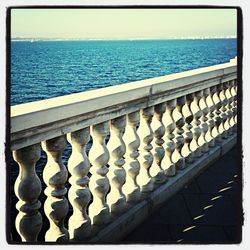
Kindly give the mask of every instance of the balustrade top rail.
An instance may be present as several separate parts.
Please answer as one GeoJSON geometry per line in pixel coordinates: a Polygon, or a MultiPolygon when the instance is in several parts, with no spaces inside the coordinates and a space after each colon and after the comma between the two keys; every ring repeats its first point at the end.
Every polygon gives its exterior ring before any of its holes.
{"type": "Polygon", "coordinates": [[[236,78],[237,70],[237,62],[236,58],[227,63],[187,71],[149,79],[84,92],[38,101],[17,105],[11,107],[11,150],[15,150],[46,140],[95,124],[112,119],[139,109],[158,104],[168,100],[199,91],[236,78]]]}

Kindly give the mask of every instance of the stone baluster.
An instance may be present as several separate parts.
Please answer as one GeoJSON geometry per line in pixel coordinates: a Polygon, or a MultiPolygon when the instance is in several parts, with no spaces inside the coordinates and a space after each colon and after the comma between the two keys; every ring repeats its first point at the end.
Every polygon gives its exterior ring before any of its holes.
{"type": "Polygon", "coordinates": [[[154,182],[155,184],[164,182],[166,178],[163,170],[161,167],[162,160],[165,154],[165,150],[163,146],[164,142],[163,135],[164,137],[165,131],[165,127],[162,120],[163,114],[165,113],[166,109],[166,102],[159,104],[154,107],[155,112],[152,121],[152,127],[154,135],[154,138],[152,143],[153,145],[153,151],[152,149],[153,155],[153,163],[150,169],[149,170],[150,175],[154,178],[154,182]]]}
{"type": "Polygon", "coordinates": [[[234,98],[232,94],[232,87],[233,81],[231,81],[226,83],[227,88],[226,90],[226,94],[228,101],[227,109],[228,119],[228,123],[229,127],[228,130],[228,134],[231,135],[233,134],[233,128],[234,124],[233,113],[233,104],[234,98]]]}
{"type": "Polygon", "coordinates": [[[209,95],[209,88],[207,88],[203,90],[203,95],[199,102],[199,106],[202,112],[201,123],[201,135],[199,138],[198,144],[201,146],[201,150],[204,154],[205,153],[209,151],[208,141],[206,139],[208,133],[209,135],[208,130],[209,126],[208,125],[208,118],[209,108],[206,102],[207,99],[209,95]]]}
{"type": "Polygon", "coordinates": [[[109,222],[110,215],[109,212],[109,207],[106,201],[106,196],[109,190],[109,181],[107,177],[108,170],[107,164],[109,160],[109,152],[106,146],[105,140],[109,132],[109,123],[110,122],[106,121],[101,123],[93,125],[91,128],[91,133],[93,141],[92,147],[89,152],[89,160],[92,165],[90,169],[91,174],[92,174],[90,178],[89,187],[93,197],[93,200],[89,207],[89,215],[91,222],[94,226],[98,226],[103,225],[109,222]]]}
{"type": "Polygon", "coordinates": [[[231,90],[231,91],[233,98],[234,102],[233,100],[233,116],[234,124],[233,131],[236,132],[237,128],[237,80],[234,80],[233,82],[233,86],[231,90]]]}
{"type": "Polygon", "coordinates": [[[222,122],[221,115],[221,110],[220,112],[221,104],[218,94],[218,86],[214,86],[214,90],[215,90],[213,95],[213,99],[215,106],[214,117],[215,125],[213,133],[213,137],[214,137],[216,142],[221,142],[222,136],[221,138],[221,133],[220,126],[222,122]]]}
{"type": "Polygon", "coordinates": [[[218,85],[218,96],[220,100],[220,113],[221,123],[219,127],[219,133],[221,134],[221,138],[223,138],[224,139],[228,137],[227,134],[227,132],[225,128],[225,124],[227,119],[226,110],[226,104],[227,100],[225,94],[223,83],[222,83],[218,85]]]}
{"type": "Polygon", "coordinates": [[[235,112],[236,110],[236,115],[235,120],[236,118],[236,125],[237,123],[237,79],[233,82],[235,82],[235,94],[236,92],[235,99],[235,105],[236,109],[235,112]]]}
{"type": "Polygon", "coordinates": [[[230,134],[230,126],[229,122],[231,117],[230,102],[231,94],[230,96],[229,87],[229,82],[225,82],[221,85],[223,86],[223,91],[224,99],[223,108],[224,112],[223,113],[224,127],[225,131],[224,136],[228,137],[230,134]]]}
{"type": "Polygon", "coordinates": [[[199,91],[194,93],[194,100],[190,105],[191,111],[193,114],[194,118],[191,124],[192,125],[192,129],[191,129],[193,136],[193,138],[190,144],[190,150],[195,153],[194,154],[195,157],[199,157],[202,155],[201,148],[199,144],[199,138],[201,135],[201,129],[200,124],[201,124],[200,120],[202,113],[199,106],[199,101],[202,97],[203,95],[203,91],[199,91]]]}
{"type": "Polygon", "coordinates": [[[153,156],[151,152],[152,148],[153,148],[151,144],[151,143],[153,139],[153,132],[151,126],[150,126],[154,112],[154,108],[152,107],[147,107],[149,108],[142,109],[140,112],[140,125],[137,131],[139,137],[141,141],[139,148],[139,155],[138,160],[140,163],[140,171],[137,177],[137,182],[140,188],[141,192],[149,192],[153,190],[154,185],[153,180],[150,174],[149,175],[149,170],[153,162],[153,156]]]}
{"type": "Polygon", "coordinates": [[[217,126],[215,126],[216,120],[216,105],[214,101],[214,96],[216,92],[216,86],[214,86],[210,88],[210,94],[211,100],[210,105],[208,104],[210,107],[210,111],[209,130],[212,138],[213,138],[209,143],[209,147],[214,147],[215,145],[215,139],[219,134],[217,126]]]}
{"type": "Polygon", "coordinates": [[[126,146],[126,152],[124,156],[125,158],[125,163],[124,168],[126,172],[126,181],[122,189],[124,194],[125,194],[127,202],[132,201],[136,201],[140,199],[140,188],[136,180],[138,173],[139,175],[140,168],[140,164],[138,160],[137,159],[139,155],[138,150],[138,149],[140,145],[140,139],[137,133],[136,129],[139,124],[140,120],[140,111],[136,111],[127,115],[127,124],[123,138],[126,146]]]}
{"type": "Polygon", "coordinates": [[[215,125],[214,118],[215,105],[212,98],[214,89],[213,87],[209,88],[208,91],[209,93],[206,99],[206,103],[209,111],[207,117],[208,118],[207,122],[208,126],[208,130],[205,136],[205,138],[208,144],[208,147],[214,147],[215,145],[215,140],[212,132],[215,125]]]}
{"type": "Polygon", "coordinates": [[[64,226],[64,220],[68,212],[68,201],[65,197],[67,190],[65,186],[68,176],[67,170],[62,161],[62,153],[66,147],[67,143],[65,136],[64,135],[42,142],[42,149],[46,152],[47,156],[47,163],[44,169],[43,174],[43,179],[47,186],[44,192],[46,194],[47,198],[44,204],[44,210],[50,224],[50,227],[46,233],[45,237],[45,241],[62,242],[68,241],[69,237],[69,233],[64,226]]]}
{"type": "Polygon", "coordinates": [[[19,200],[16,205],[19,212],[16,218],[16,228],[18,232],[21,237],[22,241],[31,242],[35,242],[42,227],[42,217],[39,211],[41,204],[38,198],[41,192],[41,183],[36,173],[35,168],[36,163],[40,157],[40,147],[39,143],[34,145],[30,146],[17,150],[13,152],[13,156],[15,160],[19,166],[19,174],[16,180],[15,185],[15,193],[19,200]]]}
{"type": "Polygon", "coordinates": [[[90,131],[89,127],[67,134],[67,138],[72,147],[72,153],[68,161],[68,169],[71,175],[69,181],[71,185],[68,194],[69,200],[73,208],[73,213],[68,222],[69,226],[69,231],[70,239],[76,241],[81,240],[90,236],[91,230],[91,224],[90,219],[87,213],[86,209],[90,201],[91,195],[88,187],[89,179],[88,175],[90,164],[86,152],[86,145],[90,139],[90,131]]]}
{"type": "Polygon", "coordinates": [[[183,127],[185,123],[185,120],[182,114],[182,108],[184,105],[186,101],[186,96],[185,96],[177,99],[177,105],[175,109],[173,111],[173,118],[176,124],[176,128],[174,132],[175,136],[175,138],[174,140],[176,145],[175,150],[173,154],[176,158],[177,161],[176,164],[177,169],[180,170],[185,168],[185,159],[181,154],[182,147],[184,146],[185,142],[185,140],[182,134],[184,133],[183,127]]]}
{"type": "Polygon", "coordinates": [[[187,95],[185,104],[182,109],[182,113],[184,117],[185,121],[184,130],[184,134],[185,142],[183,148],[182,146],[181,155],[185,158],[185,162],[190,163],[194,162],[194,154],[190,149],[190,144],[193,138],[192,129],[192,124],[191,124],[193,120],[193,115],[190,109],[190,106],[194,99],[194,95],[193,93],[187,95]]]}
{"type": "Polygon", "coordinates": [[[126,116],[122,116],[111,120],[111,132],[110,139],[108,143],[107,147],[110,153],[109,168],[108,178],[110,182],[110,192],[107,196],[107,202],[109,206],[112,213],[119,213],[124,211],[126,207],[126,198],[122,190],[122,186],[124,185],[126,178],[126,173],[123,167],[125,161],[123,157],[126,151],[126,147],[124,142],[122,138],[125,128],[126,124],[126,116]]]}
{"type": "Polygon", "coordinates": [[[173,155],[173,154],[175,150],[175,142],[172,140],[176,137],[175,136],[173,132],[174,131],[176,127],[175,122],[173,119],[173,117],[172,113],[176,106],[176,99],[167,102],[166,112],[164,114],[162,119],[166,129],[166,135],[165,139],[166,147],[165,154],[162,160],[162,166],[161,166],[164,171],[165,175],[170,176],[174,176],[176,173],[176,168],[175,163],[177,162],[176,157],[174,160],[173,155]]]}

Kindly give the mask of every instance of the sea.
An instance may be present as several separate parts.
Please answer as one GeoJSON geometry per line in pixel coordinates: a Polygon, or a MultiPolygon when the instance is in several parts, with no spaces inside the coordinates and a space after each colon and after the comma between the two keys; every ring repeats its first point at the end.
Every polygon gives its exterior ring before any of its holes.
{"type": "MultiPolygon", "coordinates": [[[[227,62],[237,55],[237,39],[190,39],[186,40],[145,40],[81,41],[11,41],[11,81],[10,91],[11,106],[16,105],[84,91],[146,79],[203,67],[227,62]]],[[[13,230],[13,238],[18,239],[19,237],[15,230],[14,222],[17,212],[15,206],[17,199],[14,194],[13,186],[19,171],[17,163],[11,157],[10,162],[9,178],[11,197],[11,226],[13,230]]],[[[45,187],[42,176],[42,171],[47,161],[45,152],[42,151],[41,157],[36,166],[37,173],[41,180],[43,188],[45,187]]],[[[62,157],[64,163],[67,167],[67,161],[71,153],[71,147],[69,143],[62,157]]],[[[42,192],[41,199],[44,200],[46,198],[42,192]]],[[[87,148],[91,148],[91,140],[87,148]]],[[[44,226],[48,228],[48,221],[44,226]]]]}
{"type": "Polygon", "coordinates": [[[11,41],[11,105],[15,105],[84,91],[106,87],[169,74],[193,69],[227,62],[237,54],[237,39],[190,39],[188,40],[117,40],[107,41],[103,40],[67,41],[11,41]]]}

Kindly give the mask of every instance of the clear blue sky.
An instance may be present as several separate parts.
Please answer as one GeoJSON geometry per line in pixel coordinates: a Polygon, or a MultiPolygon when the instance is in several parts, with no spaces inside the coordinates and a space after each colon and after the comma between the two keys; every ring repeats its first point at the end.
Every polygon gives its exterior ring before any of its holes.
{"type": "Polygon", "coordinates": [[[180,37],[203,36],[236,36],[236,9],[164,9],[159,9],[12,9],[11,14],[11,37],[31,38],[58,38],[67,39],[71,38],[76,39],[92,39],[96,38],[111,39],[151,38],[165,38],[180,37]]]}

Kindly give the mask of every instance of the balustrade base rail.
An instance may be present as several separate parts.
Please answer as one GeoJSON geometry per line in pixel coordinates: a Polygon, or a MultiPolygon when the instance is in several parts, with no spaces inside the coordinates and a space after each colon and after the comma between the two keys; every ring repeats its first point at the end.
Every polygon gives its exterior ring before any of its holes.
{"type": "Polygon", "coordinates": [[[169,178],[167,182],[161,185],[154,191],[145,196],[141,202],[137,202],[136,204],[130,203],[130,208],[123,214],[116,217],[112,223],[100,230],[99,233],[89,240],[90,243],[95,243],[99,244],[112,243],[119,242],[121,240],[140,224],[158,208],[165,202],[181,189],[194,178],[209,167],[223,155],[230,151],[237,142],[237,135],[235,134],[229,138],[224,140],[218,145],[213,148],[208,152],[191,164],[186,168],[182,170],[177,172],[176,178],[169,178]]]}

